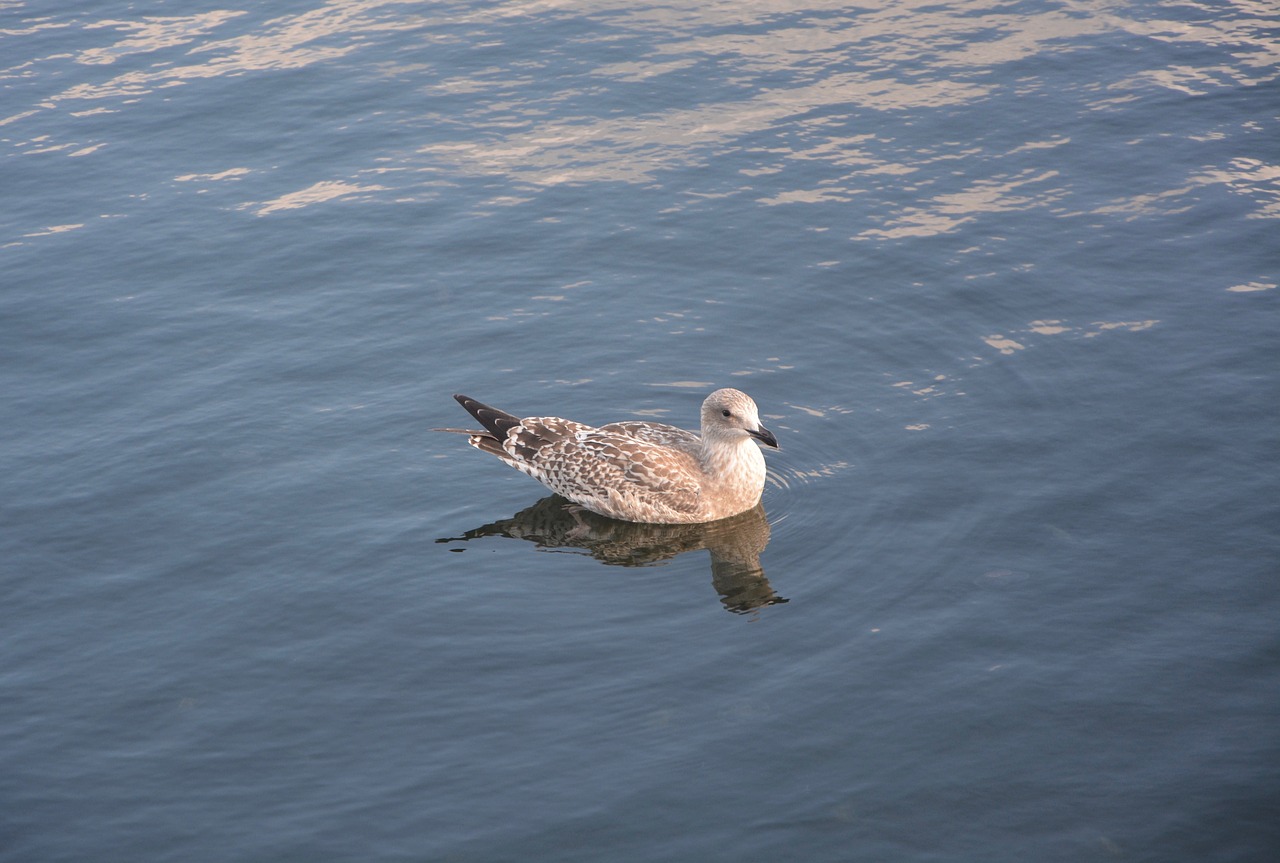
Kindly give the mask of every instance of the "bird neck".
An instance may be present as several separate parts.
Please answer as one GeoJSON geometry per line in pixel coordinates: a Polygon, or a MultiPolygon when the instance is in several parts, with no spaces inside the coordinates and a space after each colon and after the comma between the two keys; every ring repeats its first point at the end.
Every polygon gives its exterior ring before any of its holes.
{"type": "Polygon", "coordinates": [[[763,483],[765,472],[764,458],[759,448],[751,439],[746,437],[726,439],[703,435],[699,459],[702,468],[707,474],[727,483],[763,483]]]}

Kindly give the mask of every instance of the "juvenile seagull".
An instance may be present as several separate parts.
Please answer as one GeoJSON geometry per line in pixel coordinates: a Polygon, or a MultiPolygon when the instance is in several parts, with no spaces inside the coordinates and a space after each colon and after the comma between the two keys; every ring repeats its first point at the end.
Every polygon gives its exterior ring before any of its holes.
{"type": "Polygon", "coordinates": [[[495,456],[573,502],[593,512],[621,520],[650,523],[702,523],[729,517],[753,508],[760,502],[766,471],[764,457],[756,441],[777,449],[776,437],[760,424],[757,407],[751,398],[739,390],[724,387],[708,395],[701,407],[701,434],[660,423],[628,420],[595,427],[556,417],[519,418],[461,395],[453,396],[486,430],[468,432],[470,445],[495,456]]]}

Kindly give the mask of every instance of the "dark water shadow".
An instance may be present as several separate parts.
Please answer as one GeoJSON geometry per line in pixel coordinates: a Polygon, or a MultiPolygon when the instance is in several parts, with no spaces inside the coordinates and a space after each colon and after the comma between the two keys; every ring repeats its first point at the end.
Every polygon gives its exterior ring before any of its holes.
{"type": "Polygon", "coordinates": [[[767,580],[759,558],[770,538],[770,527],[762,506],[731,518],[705,524],[642,524],[614,520],[583,509],[557,495],[551,495],[510,517],[466,531],[462,536],[435,540],[440,543],[464,542],[484,537],[501,536],[533,542],[539,549],[574,549],[610,566],[640,567],[661,564],[684,553],[705,549],[710,553],[712,584],[726,610],[740,614],[789,601],[776,593],[767,580]]]}

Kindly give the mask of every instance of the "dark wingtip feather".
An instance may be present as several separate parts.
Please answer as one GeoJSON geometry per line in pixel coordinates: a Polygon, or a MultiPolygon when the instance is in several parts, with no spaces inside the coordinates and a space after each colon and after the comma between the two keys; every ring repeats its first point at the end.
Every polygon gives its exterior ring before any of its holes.
{"type": "Polygon", "coordinates": [[[521,421],[518,417],[479,402],[462,394],[453,394],[454,399],[479,422],[499,441],[503,441],[512,427],[520,425],[521,421]]]}

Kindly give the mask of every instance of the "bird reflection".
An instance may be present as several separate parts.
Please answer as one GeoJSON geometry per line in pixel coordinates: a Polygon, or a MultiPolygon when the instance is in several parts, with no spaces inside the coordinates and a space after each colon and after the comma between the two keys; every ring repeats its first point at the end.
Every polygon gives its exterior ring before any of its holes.
{"type": "Polygon", "coordinates": [[[557,495],[551,495],[508,518],[467,531],[460,537],[437,539],[440,543],[461,542],[488,536],[503,536],[531,541],[540,549],[563,548],[581,549],[604,564],[619,566],[647,566],[666,561],[686,552],[708,549],[711,559],[712,584],[727,611],[744,614],[760,607],[788,602],[774,591],[765,576],[759,557],[769,541],[770,528],[762,505],[733,517],[704,524],[649,524],[620,521],[590,512],[557,495]]]}

